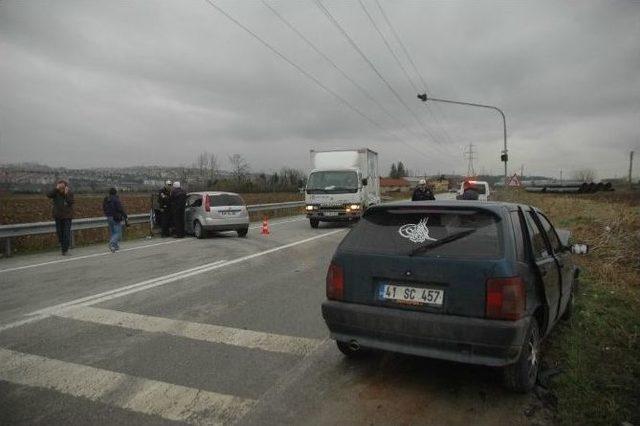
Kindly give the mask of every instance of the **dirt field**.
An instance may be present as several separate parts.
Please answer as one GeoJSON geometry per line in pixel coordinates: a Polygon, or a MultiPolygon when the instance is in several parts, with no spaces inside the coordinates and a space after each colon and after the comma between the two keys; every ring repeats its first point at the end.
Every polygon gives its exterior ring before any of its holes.
{"type": "Polygon", "coordinates": [[[553,412],[557,423],[569,425],[586,424],[619,425],[625,422],[636,425],[640,423],[640,311],[640,192],[621,192],[577,195],[547,194],[533,194],[518,190],[497,193],[498,199],[529,204],[540,208],[546,212],[558,228],[571,229],[574,241],[590,244],[591,254],[576,257],[583,269],[576,300],[576,309],[571,320],[554,329],[545,346],[544,358],[549,372],[558,373],[550,379],[542,396],[553,412]]]}

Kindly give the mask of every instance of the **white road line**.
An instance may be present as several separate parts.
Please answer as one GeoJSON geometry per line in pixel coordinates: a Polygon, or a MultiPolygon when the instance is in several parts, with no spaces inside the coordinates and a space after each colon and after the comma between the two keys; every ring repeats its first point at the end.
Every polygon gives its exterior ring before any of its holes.
{"type": "MultiPolygon", "coordinates": [[[[106,251],[103,252],[79,256],[75,256],[39,263],[10,268],[0,269],[0,273],[11,272],[29,269],[56,264],[64,263],[93,258],[105,256],[114,256],[111,252],[106,251]]],[[[172,240],[132,247],[120,250],[120,253],[132,251],[159,246],[164,245],[190,241],[194,240],[187,238],[185,239],[174,239],[172,240]]],[[[305,218],[297,218],[297,219],[277,221],[270,224],[270,226],[278,226],[282,224],[290,223],[305,220],[305,218]]],[[[254,225],[249,227],[252,229],[259,229],[262,225],[254,225]]]]}
{"type": "MultiPolygon", "coordinates": [[[[103,252],[86,255],[70,257],[41,263],[33,264],[10,268],[0,269],[0,273],[6,272],[10,272],[34,268],[56,264],[71,262],[86,259],[105,256],[113,256],[112,252],[103,252]]],[[[150,244],[128,248],[120,250],[120,252],[127,252],[147,248],[170,244],[188,241],[188,239],[177,239],[173,240],[150,244]]]]}
{"type": "Polygon", "coordinates": [[[11,323],[0,326],[0,331],[6,330],[12,328],[39,320],[55,314],[60,311],[72,307],[93,305],[117,298],[174,282],[197,275],[239,263],[286,249],[336,234],[346,229],[338,229],[328,232],[249,255],[227,261],[219,261],[203,265],[141,282],[63,303],[35,311],[24,316],[32,318],[24,319],[11,323]]]}
{"type": "Polygon", "coordinates": [[[56,313],[55,316],[81,321],[144,331],[162,333],[206,342],[217,343],[267,351],[305,356],[313,351],[321,342],[320,340],[254,331],[214,325],[177,320],[91,307],[79,307],[56,313]]]}
{"type": "Polygon", "coordinates": [[[146,379],[121,373],[62,361],[0,348],[0,379],[20,385],[39,387],[149,415],[155,415],[170,420],[187,422],[193,424],[228,424],[241,418],[255,404],[254,400],[153,380],[146,379]]]}

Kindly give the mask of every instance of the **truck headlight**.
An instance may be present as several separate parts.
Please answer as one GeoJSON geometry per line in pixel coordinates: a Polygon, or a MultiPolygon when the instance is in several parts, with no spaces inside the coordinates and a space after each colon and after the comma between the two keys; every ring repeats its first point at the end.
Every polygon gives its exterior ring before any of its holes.
{"type": "Polygon", "coordinates": [[[353,204],[349,206],[349,209],[352,210],[358,210],[362,207],[358,204],[353,204]]]}
{"type": "Polygon", "coordinates": [[[311,205],[307,205],[306,208],[307,211],[311,211],[317,208],[315,207],[317,206],[311,205]]]}

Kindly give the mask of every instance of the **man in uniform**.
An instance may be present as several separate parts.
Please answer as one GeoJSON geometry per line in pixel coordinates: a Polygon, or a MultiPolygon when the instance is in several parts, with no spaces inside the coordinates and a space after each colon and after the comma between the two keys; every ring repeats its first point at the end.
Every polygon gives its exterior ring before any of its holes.
{"type": "Polygon", "coordinates": [[[167,180],[164,187],[158,192],[159,221],[161,228],[161,237],[170,237],[171,215],[171,209],[170,200],[172,184],[172,180],[167,180]]]}
{"type": "Polygon", "coordinates": [[[412,201],[416,201],[435,200],[433,193],[429,187],[428,187],[425,179],[420,179],[418,185],[414,191],[412,197],[412,201]]]}

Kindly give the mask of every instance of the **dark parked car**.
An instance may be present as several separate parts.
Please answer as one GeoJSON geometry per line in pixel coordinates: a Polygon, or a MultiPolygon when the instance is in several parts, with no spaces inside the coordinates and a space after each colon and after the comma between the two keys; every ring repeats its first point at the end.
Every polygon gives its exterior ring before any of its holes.
{"type": "Polygon", "coordinates": [[[494,202],[458,201],[433,201],[416,203],[393,203],[370,208],[337,248],[327,274],[327,300],[322,306],[323,316],[340,350],[347,356],[357,356],[371,348],[494,367],[502,367],[506,385],[513,390],[526,392],[534,386],[539,366],[540,343],[560,318],[570,316],[579,271],[572,261],[571,252],[586,251],[586,246],[569,247],[569,231],[555,230],[543,212],[531,206],[494,202]]]}

